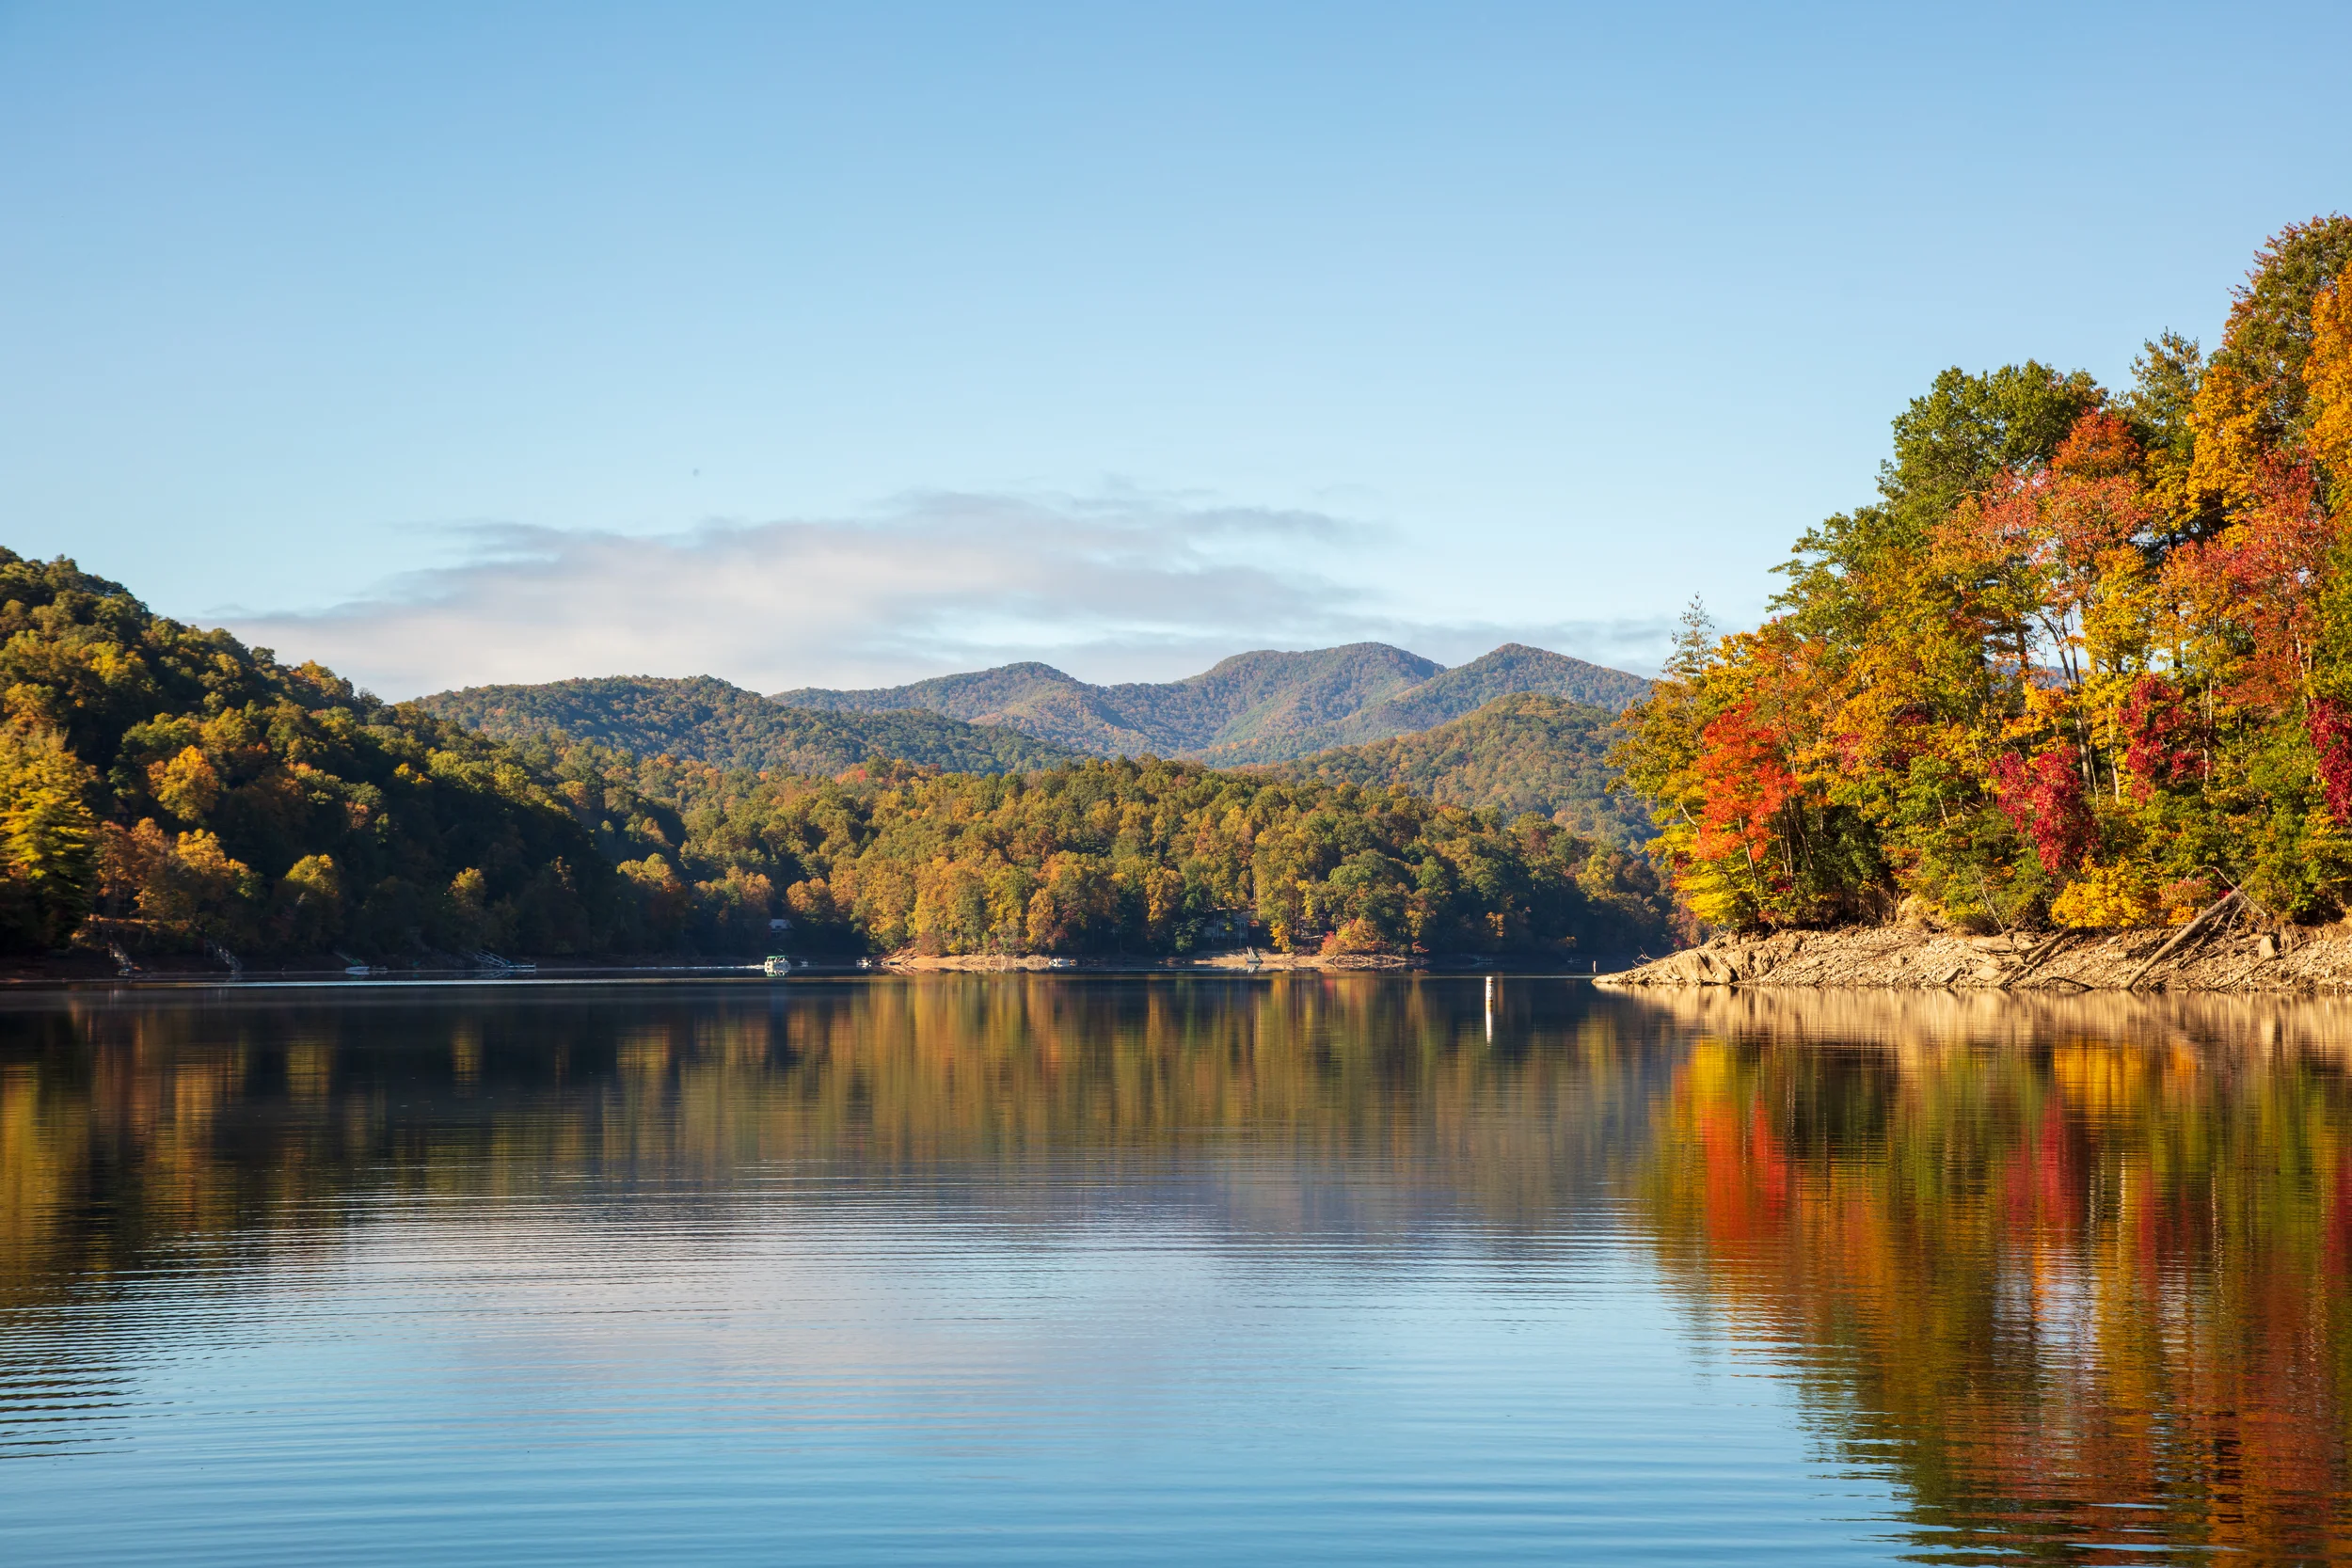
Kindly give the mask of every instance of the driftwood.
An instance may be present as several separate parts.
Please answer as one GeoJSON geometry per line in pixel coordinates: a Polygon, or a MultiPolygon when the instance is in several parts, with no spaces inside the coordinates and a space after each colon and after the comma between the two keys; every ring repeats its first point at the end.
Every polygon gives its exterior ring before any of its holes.
{"type": "Polygon", "coordinates": [[[1996,989],[2006,990],[2031,974],[2071,942],[2074,932],[2061,930],[2048,937],[2026,953],[2018,966],[2001,978],[1996,989]]]}
{"type": "Polygon", "coordinates": [[[2140,965],[2124,983],[2122,990],[2134,990],[2155,966],[2208,932],[2217,918],[2243,897],[2235,889],[2232,889],[2185,926],[2140,965]]]}

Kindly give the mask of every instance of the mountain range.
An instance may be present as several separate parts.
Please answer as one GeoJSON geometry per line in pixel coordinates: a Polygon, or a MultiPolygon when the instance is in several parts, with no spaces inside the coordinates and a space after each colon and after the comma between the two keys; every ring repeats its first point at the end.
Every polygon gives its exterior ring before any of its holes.
{"type": "Polygon", "coordinates": [[[829,777],[886,758],[969,773],[1027,772],[1082,757],[1153,754],[1231,768],[1263,768],[1300,781],[1402,786],[1451,804],[1548,816],[1583,833],[1626,847],[1647,841],[1651,827],[1630,799],[1607,794],[1609,731],[1613,715],[1649,689],[1641,677],[1515,643],[1452,670],[1385,643],[1360,643],[1318,651],[1243,653],[1184,681],[1094,686],[1041,663],[1022,663],[875,690],[793,689],[766,697],[715,678],[608,677],[466,689],[420,699],[423,711],[503,742],[525,742],[556,731],[648,758],[665,755],[733,768],[829,777]]]}
{"type": "Polygon", "coordinates": [[[421,698],[418,705],[434,717],[464,725],[495,740],[520,743],[554,731],[647,757],[668,754],[723,767],[833,777],[865,763],[892,757],[957,772],[993,773],[1029,770],[1076,759],[1073,751],[1004,726],[974,724],[919,708],[876,714],[838,714],[786,707],[712,676],[686,678],[609,677],[464,689],[421,698]]]}
{"type": "Polygon", "coordinates": [[[1007,726],[1080,752],[1105,756],[1151,753],[1226,765],[1290,760],[1331,748],[1414,733],[1471,713],[1498,696],[1529,692],[1567,699],[1613,713],[1643,698],[1650,683],[1638,676],[1521,644],[1507,644],[1453,670],[1400,648],[1367,642],[1305,652],[1257,651],[1234,656],[1198,675],[1175,682],[1094,686],[1042,663],[1022,663],[878,689],[848,690],[804,688],[773,693],[770,700],[784,706],[824,712],[870,714],[924,709],[979,724],[1007,726]]]}

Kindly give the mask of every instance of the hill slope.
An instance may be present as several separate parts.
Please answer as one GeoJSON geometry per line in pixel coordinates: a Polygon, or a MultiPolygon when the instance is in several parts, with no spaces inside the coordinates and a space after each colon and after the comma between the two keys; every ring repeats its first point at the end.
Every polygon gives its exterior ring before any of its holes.
{"type": "Polygon", "coordinates": [[[1118,755],[1155,750],[1153,736],[1138,728],[1106,698],[1111,689],[1092,687],[1043,663],[1025,662],[979,672],[944,676],[896,688],[857,690],[802,689],[771,694],[771,703],[812,712],[871,713],[921,709],[940,713],[969,722],[1007,726],[1090,755],[1118,755]]]}
{"type": "Polygon", "coordinates": [[[850,784],[786,775],[718,774],[703,765],[586,756],[584,779],[610,792],[618,774],[643,794],[674,802],[682,840],[631,847],[621,869],[657,894],[681,942],[693,940],[700,896],[756,881],[791,918],[794,950],[886,951],[911,945],[930,953],[1175,954],[1250,941],[1290,951],[1620,953],[1663,941],[1666,918],[1646,857],[1621,855],[1547,821],[1502,823],[1403,792],[1213,770],[1184,761],[1092,760],[1023,775],[948,774],[850,784]]]}
{"type": "Polygon", "coordinates": [[[1334,747],[1360,744],[1420,732],[1468,716],[1497,698],[1517,693],[1534,693],[1567,700],[1611,715],[1645,696],[1650,683],[1640,677],[1523,644],[1506,644],[1470,663],[1438,673],[1394,695],[1329,722],[1295,731],[1275,741],[1251,740],[1210,746],[1198,752],[1201,759],[1219,765],[1297,758],[1334,747]]]}
{"type": "Polygon", "coordinates": [[[1453,806],[1499,809],[1511,817],[1532,811],[1581,833],[1629,849],[1650,840],[1655,831],[1636,800],[1606,792],[1614,772],[1606,760],[1613,720],[1604,709],[1538,693],[1518,693],[1497,698],[1468,716],[1422,732],[1327,752],[1272,767],[1277,777],[1409,790],[1453,806]]]}
{"type": "Polygon", "coordinates": [[[953,771],[991,773],[1036,768],[1073,759],[1071,751],[1009,728],[974,725],[938,712],[830,713],[787,708],[713,677],[679,679],[646,677],[583,678],[538,685],[488,686],[439,693],[418,700],[424,711],[503,741],[525,741],[555,731],[644,756],[668,754],[718,766],[830,777],[866,762],[888,756],[953,771]]]}
{"type": "Polygon", "coordinates": [[[976,722],[1005,725],[1096,755],[1162,754],[1228,764],[1285,760],[1331,747],[1408,733],[1466,715],[1498,695],[1534,690],[1614,711],[1643,697],[1650,684],[1637,676],[1522,645],[1509,644],[1454,671],[1389,644],[1368,642],[1306,652],[1256,651],[1230,657],[1203,673],[1177,682],[1092,686],[1042,663],[1023,663],[874,690],[792,689],[771,698],[788,706],[832,712],[878,712],[916,706],[976,722]]]}
{"type": "Polygon", "coordinates": [[[8,714],[0,726],[0,948],[39,951],[75,939],[103,952],[110,942],[137,954],[199,949],[206,941],[238,953],[321,953],[341,942],[371,954],[514,944],[547,953],[603,949],[633,940],[636,903],[557,781],[516,752],[407,705],[383,705],[315,664],[290,669],[222,630],[202,630],[153,614],[119,584],[87,575],[66,560],[37,562],[0,548],[0,687],[8,714]]]}
{"type": "Polygon", "coordinates": [[[1501,646],[1473,661],[1446,671],[1359,719],[1366,722],[1401,724],[1398,734],[1467,715],[1498,697],[1522,692],[1535,692],[1615,713],[1646,696],[1651,683],[1642,677],[1525,644],[1511,643],[1501,646]]]}

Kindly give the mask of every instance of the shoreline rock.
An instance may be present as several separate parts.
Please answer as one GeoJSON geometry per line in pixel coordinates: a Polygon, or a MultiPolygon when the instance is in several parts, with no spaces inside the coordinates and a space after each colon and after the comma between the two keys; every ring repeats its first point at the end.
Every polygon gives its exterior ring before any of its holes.
{"type": "Polygon", "coordinates": [[[2352,989],[2352,926],[2282,927],[2259,923],[2245,914],[2216,921],[2168,954],[2162,950],[2184,934],[2181,927],[2094,931],[2066,930],[1977,936],[1901,926],[1783,931],[1762,936],[1718,935],[1706,943],[1595,981],[1615,988],[1761,986],[1821,989],[2024,991],[2165,990],[2212,992],[2306,992],[2352,989]]]}

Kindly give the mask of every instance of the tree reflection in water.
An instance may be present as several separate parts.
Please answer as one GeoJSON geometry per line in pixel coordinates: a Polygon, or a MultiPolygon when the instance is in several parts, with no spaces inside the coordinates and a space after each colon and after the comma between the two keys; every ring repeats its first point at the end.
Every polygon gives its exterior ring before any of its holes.
{"type": "Polygon", "coordinates": [[[2274,1561],[2335,1558],[2347,1550],[2345,1431],[2352,1370],[2346,1288],[2350,1009],[2344,1005],[2083,999],[2068,1002],[1785,997],[1731,991],[1664,1003],[1692,1038],[1641,1162],[1640,1209],[1671,1280],[1766,1354],[1800,1369],[1809,1419],[1841,1464],[1889,1467],[1910,1494],[1921,1548],[1961,1561],[1997,1548],[2090,1561],[2205,1546],[2274,1561]]]}
{"type": "MultiPolygon", "coordinates": [[[[1605,1157],[1645,1120],[1650,1086],[1629,1084],[1622,1019],[1519,998],[1498,1046],[1483,1040],[1477,980],[1401,984],[1375,976],[1283,976],[1251,982],[1104,983],[1018,974],[787,987],[496,993],[431,1001],[409,995],[284,1001],[250,994],[232,1006],[112,998],[0,1012],[0,1311],[93,1288],[203,1238],[254,1245],[370,1211],[333,1206],[346,1196],[520,1195],[603,1178],[726,1194],[785,1164],[820,1165],[875,1184],[951,1164],[965,1170],[1080,1159],[1091,1179],[1198,1183],[1202,1151],[1231,1150],[1213,1196],[1235,1232],[1259,1238],[1333,1228],[1373,1246],[1404,1241],[1430,1211],[1460,1212],[1486,1229],[1547,1231],[1599,1197],[1605,1157]]],[[[1052,1187],[1022,1182],[1020,1201],[1053,1204],[1052,1187]]]]}
{"type": "Polygon", "coordinates": [[[1598,995],[1554,981],[1506,987],[1493,1045],[1484,1039],[1477,982],[1343,977],[1159,983],[950,976],[783,987],[247,995],[230,1004],[150,996],[23,1000],[0,1016],[0,1449],[53,1443],[121,1384],[127,1349],[56,1326],[166,1272],[227,1278],[438,1198],[520,1198],[593,1184],[791,1206],[800,1170],[946,1205],[986,1189],[989,1225],[1073,1227],[1109,1186],[1204,1224],[1240,1253],[1275,1247],[1409,1267],[1436,1231],[1497,1257],[1575,1231],[1630,1242],[1707,1335],[1726,1334],[1792,1379],[1826,1466],[1891,1478],[1910,1513],[1911,1549],[1935,1560],[2135,1560],[2191,1547],[2287,1561],[2352,1554],[2346,1510],[2348,1162],[2352,1006],[2113,999],[1598,995]]]}

